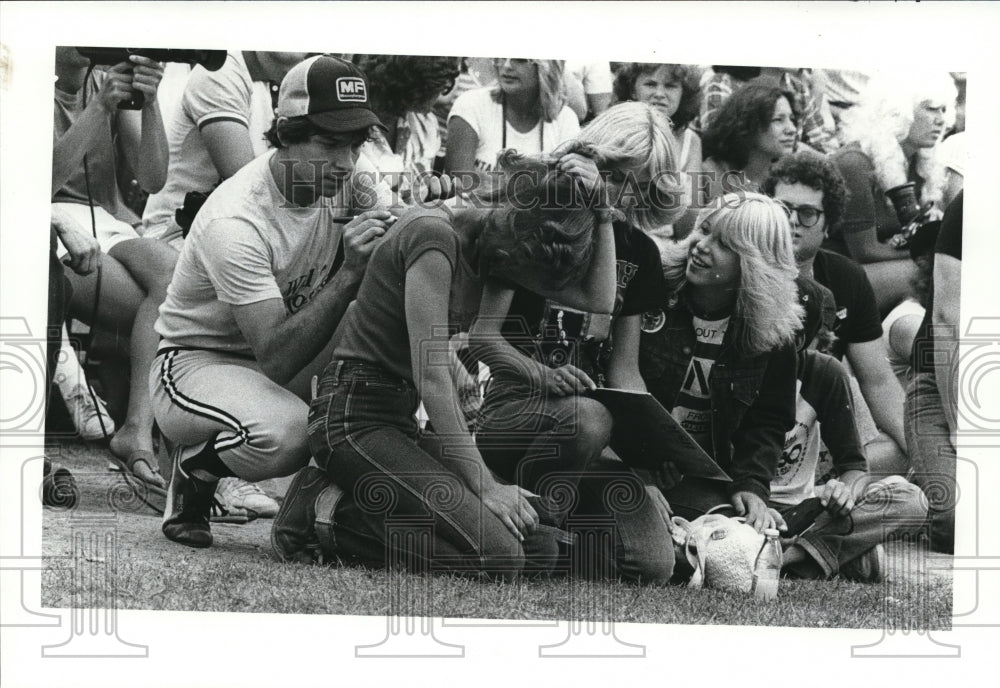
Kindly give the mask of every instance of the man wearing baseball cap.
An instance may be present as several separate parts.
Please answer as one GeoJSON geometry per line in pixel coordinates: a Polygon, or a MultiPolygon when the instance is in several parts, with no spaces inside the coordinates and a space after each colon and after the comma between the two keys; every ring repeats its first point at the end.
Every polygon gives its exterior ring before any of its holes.
{"type": "MultiPolygon", "coordinates": [[[[276,119],[267,135],[276,149],[253,160],[215,190],[195,218],[155,325],[162,341],[149,375],[155,416],[162,433],[174,444],[172,473],[162,529],[167,538],[192,547],[208,547],[212,541],[209,521],[217,479],[232,475],[253,482],[294,473],[310,460],[307,438],[307,382],[331,357],[324,351],[359,286],[368,259],[391,223],[388,188],[375,182],[375,169],[359,152],[372,126],[382,126],[370,106],[368,78],[351,63],[323,54],[306,60],[291,69],[282,81],[276,119]]],[[[451,186],[444,180],[426,191],[428,197],[439,196],[451,186]]]]}

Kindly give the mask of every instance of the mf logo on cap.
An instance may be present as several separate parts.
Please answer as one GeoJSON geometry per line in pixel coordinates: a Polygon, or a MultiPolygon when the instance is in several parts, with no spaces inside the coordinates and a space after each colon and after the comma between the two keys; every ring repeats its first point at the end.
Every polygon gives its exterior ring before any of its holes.
{"type": "Polygon", "coordinates": [[[364,80],[358,77],[339,77],[336,81],[336,90],[338,100],[342,102],[367,102],[366,86],[364,80]]]}

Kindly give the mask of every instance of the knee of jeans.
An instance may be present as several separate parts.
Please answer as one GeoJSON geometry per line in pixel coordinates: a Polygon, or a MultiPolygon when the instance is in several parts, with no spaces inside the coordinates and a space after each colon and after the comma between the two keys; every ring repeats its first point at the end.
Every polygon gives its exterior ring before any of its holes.
{"type": "Polygon", "coordinates": [[[865,504],[860,508],[868,507],[882,509],[881,518],[887,525],[897,521],[900,526],[909,526],[925,520],[929,509],[929,502],[923,490],[916,485],[908,482],[900,476],[891,476],[873,484],[866,493],[865,504]]]}
{"type": "Polygon", "coordinates": [[[595,400],[580,397],[576,412],[575,421],[573,425],[573,440],[578,449],[585,453],[595,455],[609,444],[612,426],[612,417],[607,408],[595,400]]]}
{"type": "Polygon", "coordinates": [[[525,563],[524,551],[520,543],[511,535],[501,538],[496,538],[486,543],[480,554],[481,565],[484,572],[508,580],[512,580],[517,577],[524,567],[525,563]]]}
{"type": "Polygon", "coordinates": [[[639,552],[634,553],[634,557],[631,563],[637,581],[646,584],[666,584],[672,577],[675,565],[675,552],[669,541],[665,546],[648,547],[639,552]]]}

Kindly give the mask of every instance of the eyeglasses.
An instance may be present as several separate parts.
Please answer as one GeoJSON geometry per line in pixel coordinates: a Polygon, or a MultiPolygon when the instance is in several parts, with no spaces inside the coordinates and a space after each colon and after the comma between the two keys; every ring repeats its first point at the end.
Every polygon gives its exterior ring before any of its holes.
{"type": "Polygon", "coordinates": [[[823,214],[823,210],[810,206],[794,206],[783,201],[777,200],[776,202],[784,209],[790,220],[793,212],[796,214],[799,225],[806,228],[810,228],[816,225],[823,214]]]}

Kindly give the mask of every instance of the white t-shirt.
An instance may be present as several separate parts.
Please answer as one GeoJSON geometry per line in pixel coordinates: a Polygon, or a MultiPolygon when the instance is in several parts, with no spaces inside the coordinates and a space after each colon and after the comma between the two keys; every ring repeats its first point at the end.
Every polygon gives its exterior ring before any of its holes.
{"type": "MultiPolygon", "coordinates": [[[[232,307],[281,298],[289,315],[304,307],[328,280],[340,246],[343,226],[332,220],[351,211],[354,194],[350,184],[334,198],[321,198],[311,207],[292,206],[279,190],[268,167],[273,151],[252,161],[220,186],[206,202],[198,214],[183,247],[154,329],[163,339],[161,346],[186,346],[246,354],[253,353],[236,323],[232,307]]],[[[356,166],[356,173],[375,174],[371,164],[362,154],[356,166]]]]}
{"type": "Polygon", "coordinates": [[[782,455],[779,460],[775,476],[771,483],[771,500],[779,504],[792,505],[797,504],[805,499],[815,496],[815,482],[821,442],[817,411],[802,395],[802,380],[796,380],[796,422],[794,428],[786,433],[785,443],[782,455]]]}
{"type": "Polygon", "coordinates": [[[891,369],[900,381],[901,385],[905,389],[908,383],[908,374],[911,368],[910,355],[898,355],[891,343],[892,328],[900,318],[915,316],[918,322],[924,318],[925,310],[918,302],[912,299],[906,299],[895,307],[882,322],[883,335],[882,340],[891,369]]]}
{"type": "Polygon", "coordinates": [[[269,129],[274,117],[268,81],[253,81],[241,52],[231,52],[221,69],[212,72],[199,65],[193,69],[175,111],[166,114],[169,161],[167,178],[164,189],[148,198],[143,217],[143,237],[172,241],[181,237],[181,230],[174,220],[174,212],[183,205],[185,194],[191,191],[209,192],[221,180],[200,131],[205,124],[216,121],[235,121],[247,126],[255,158],[269,148],[263,134],[269,129]]]}
{"type": "Polygon", "coordinates": [[[488,88],[467,91],[455,101],[448,118],[459,117],[471,126],[478,136],[478,145],[475,157],[475,169],[489,173],[495,167],[498,154],[504,149],[504,134],[506,130],[506,148],[512,148],[523,154],[529,155],[552,151],[560,144],[576,136],[580,129],[576,114],[565,105],[554,122],[545,122],[524,133],[519,132],[503,120],[502,105],[493,99],[488,88]]]}

